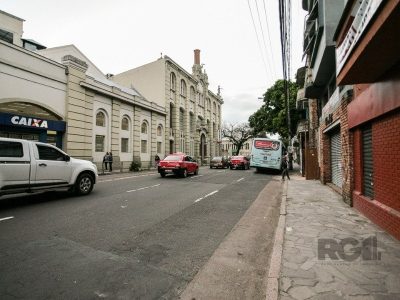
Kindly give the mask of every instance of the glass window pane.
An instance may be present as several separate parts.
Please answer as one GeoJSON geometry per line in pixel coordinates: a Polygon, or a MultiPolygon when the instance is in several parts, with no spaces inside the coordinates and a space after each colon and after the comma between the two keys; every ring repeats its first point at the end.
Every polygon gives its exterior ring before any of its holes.
{"type": "Polygon", "coordinates": [[[0,141],[0,156],[3,157],[23,157],[23,151],[22,144],[17,142],[12,142],[0,141]]]}
{"type": "Polygon", "coordinates": [[[95,151],[98,152],[104,152],[104,144],[105,136],[101,135],[96,135],[95,142],[95,151]]]}
{"type": "Polygon", "coordinates": [[[105,127],[105,116],[103,112],[98,112],[96,116],[96,125],[98,126],[105,127]]]}
{"type": "Polygon", "coordinates": [[[129,130],[129,120],[125,117],[124,117],[121,122],[121,129],[124,130],[129,130]]]}
{"type": "Polygon", "coordinates": [[[141,153],[147,153],[147,140],[141,140],[141,153]]]}
{"type": "Polygon", "coordinates": [[[128,138],[122,138],[121,141],[121,152],[125,152],[123,153],[129,152],[128,150],[129,140],[128,138]]]}

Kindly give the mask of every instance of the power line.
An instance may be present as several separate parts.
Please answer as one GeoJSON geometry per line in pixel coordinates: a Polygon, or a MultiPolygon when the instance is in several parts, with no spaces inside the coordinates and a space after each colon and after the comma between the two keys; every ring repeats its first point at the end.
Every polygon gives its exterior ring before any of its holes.
{"type": "Polygon", "coordinates": [[[275,79],[276,75],[275,71],[272,66],[272,63],[270,61],[268,50],[265,39],[263,27],[261,21],[261,19],[257,2],[257,0],[255,0],[256,7],[257,11],[258,18],[260,26],[260,29],[262,34],[263,42],[265,49],[265,51],[269,67],[270,67],[270,70],[273,70],[275,79]]]}
{"type": "Polygon", "coordinates": [[[273,68],[275,76],[275,78],[277,77],[275,65],[275,60],[274,58],[272,44],[270,34],[268,20],[267,13],[266,9],[265,0],[263,0],[263,4],[265,17],[266,21],[268,37],[269,41],[270,49],[271,49],[271,53],[273,68]]]}
{"type": "Polygon", "coordinates": [[[264,57],[260,41],[257,31],[256,26],[254,20],[254,19],[251,8],[249,1],[250,0],[247,0],[248,5],[250,12],[250,13],[252,20],[253,25],[257,39],[258,44],[260,52],[263,62],[264,66],[267,76],[269,75],[268,70],[264,57]]]}
{"type": "Polygon", "coordinates": [[[290,108],[289,87],[290,74],[291,62],[291,55],[291,0],[279,0],[280,31],[281,37],[282,64],[283,70],[284,83],[285,95],[285,101],[287,109],[287,116],[288,130],[289,138],[293,137],[292,136],[291,127],[290,108]]]}

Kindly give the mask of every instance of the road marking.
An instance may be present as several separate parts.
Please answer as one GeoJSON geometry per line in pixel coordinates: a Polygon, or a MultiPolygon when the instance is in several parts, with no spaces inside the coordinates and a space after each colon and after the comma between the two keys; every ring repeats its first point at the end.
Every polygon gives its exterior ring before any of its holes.
{"type": "Polygon", "coordinates": [[[213,195],[219,191],[217,190],[214,191],[208,194],[203,197],[199,198],[194,201],[194,203],[196,203],[208,197],[213,195]]]}
{"type": "Polygon", "coordinates": [[[239,182],[245,179],[243,178],[241,178],[236,181],[239,182]]]}
{"type": "Polygon", "coordinates": [[[208,197],[218,192],[218,190],[216,190],[204,196],[204,198],[208,197]]]}
{"type": "Polygon", "coordinates": [[[158,184],[150,186],[149,186],[136,189],[127,191],[128,193],[132,192],[139,191],[155,187],[159,186],[162,184],[158,184]]]}
{"type": "Polygon", "coordinates": [[[199,177],[205,176],[203,175],[195,175],[191,177],[188,178],[193,179],[199,177]]]}
{"type": "Polygon", "coordinates": [[[13,217],[15,216],[11,216],[9,217],[1,218],[0,221],[4,221],[7,220],[15,218],[13,217]]]}
{"type": "Polygon", "coordinates": [[[126,179],[130,179],[140,177],[152,176],[157,174],[159,173],[147,173],[149,174],[139,175],[135,175],[131,176],[121,177],[110,179],[103,180],[99,180],[99,182],[108,182],[122,180],[126,179]]]}

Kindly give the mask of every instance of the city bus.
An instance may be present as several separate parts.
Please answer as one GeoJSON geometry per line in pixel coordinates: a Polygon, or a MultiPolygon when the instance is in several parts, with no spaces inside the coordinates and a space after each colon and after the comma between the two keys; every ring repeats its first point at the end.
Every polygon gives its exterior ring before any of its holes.
{"type": "Polygon", "coordinates": [[[286,149],[282,141],[273,139],[265,138],[254,138],[253,143],[251,154],[250,166],[256,168],[257,172],[263,169],[281,170],[281,165],[282,157],[285,153],[286,149]]]}

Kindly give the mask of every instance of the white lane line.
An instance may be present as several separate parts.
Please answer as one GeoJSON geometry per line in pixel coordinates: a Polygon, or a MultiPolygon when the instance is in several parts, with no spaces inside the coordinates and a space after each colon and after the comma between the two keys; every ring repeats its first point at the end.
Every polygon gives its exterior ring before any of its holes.
{"type": "Polygon", "coordinates": [[[203,175],[196,175],[188,178],[193,179],[195,178],[205,176],[203,175]]]}
{"type": "Polygon", "coordinates": [[[15,218],[13,217],[15,216],[11,216],[9,217],[1,218],[0,221],[4,221],[7,220],[15,218]]]}
{"type": "Polygon", "coordinates": [[[208,197],[213,195],[219,191],[217,190],[214,191],[208,194],[203,197],[199,198],[194,201],[194,203],[196,203],[208,197]]]}
{"type": "Polygon", "coordinates": [[[239,182],[245,179],[243,178],[241,178],[236,181],[239,182]]]}
{"type": "Polygon", "coordinates": [[[149,186],[136,189],[127,191],[128,193],[132,192],[139,191],[151,188],[160,186],[160,184],[156,184],[156,185],[149,186]]]}
{"type": "Polygon", "coordinates": [[[204,198],[208,197],[218,192],[218,190],[216,190],[204,196],[204,198]]]}
{"type": "Polygon", "coordinates": [[[99,182],[108,182],[122,180],[126,179],[130,179],[134,178],[150,176],[158,174],[159,173],[147,173],[149,174],[139,175],[130,176],[114,178],[114,179],[99,180],[99,182]]]}

